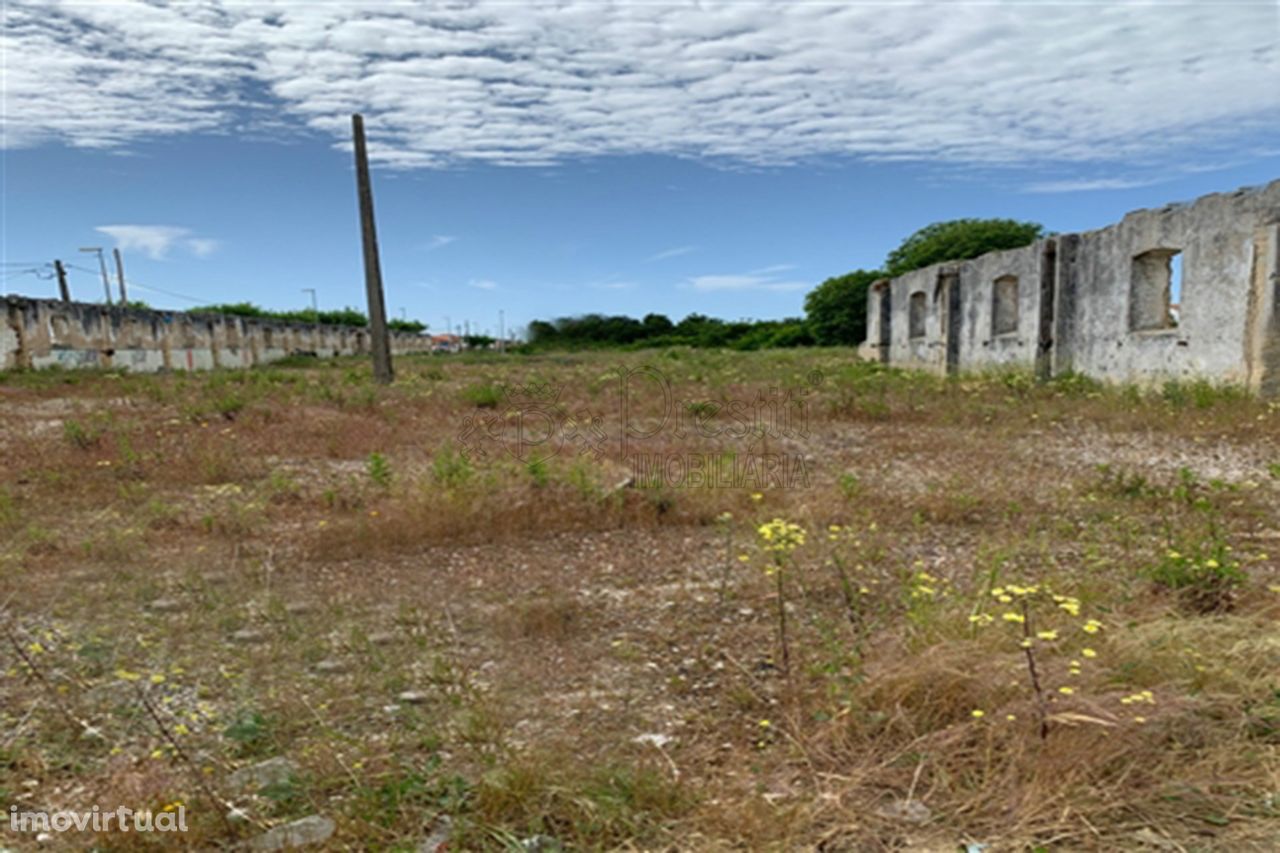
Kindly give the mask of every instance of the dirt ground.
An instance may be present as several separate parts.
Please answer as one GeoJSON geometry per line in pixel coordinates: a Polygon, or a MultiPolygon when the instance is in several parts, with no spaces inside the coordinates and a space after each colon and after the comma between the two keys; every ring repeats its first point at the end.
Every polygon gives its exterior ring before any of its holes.
{"type": "Polygon", "coordinates": [[[848,350],[705,352],[681,349],[573,355],[439,356],[403,360],[393,387],[373,386],[365,364],[344,360],[198,375],[14,374],[0,377],[0,565],[4,660],[0,667],[0,801],[21,811],[184,810],[186,833],[0,833],[0,847],[16,849],[270,848],[296,820],[318,850],[957,850],[1274,850],[1280,841],[1280,406],[1200,384],[1108,389],[1075,377],[1040,387],[1018,373],[945,380],[861,364],[848,350]]]}

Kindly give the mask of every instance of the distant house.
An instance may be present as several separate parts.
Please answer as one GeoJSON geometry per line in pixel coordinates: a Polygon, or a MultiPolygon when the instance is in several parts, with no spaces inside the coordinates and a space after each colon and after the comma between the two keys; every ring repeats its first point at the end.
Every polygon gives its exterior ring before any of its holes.
{"type": "Polygon", "coordinates": [[[453,353],[462,351],[465,347],[462,336],[450,334],[437,334],[431,336],[431,352],[453,353]]]}

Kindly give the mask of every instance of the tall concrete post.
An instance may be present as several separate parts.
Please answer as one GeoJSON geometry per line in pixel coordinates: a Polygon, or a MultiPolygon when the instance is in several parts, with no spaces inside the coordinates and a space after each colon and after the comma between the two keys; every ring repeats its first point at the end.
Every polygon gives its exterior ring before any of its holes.
{"type": "Polygon", "coordinates": [[[372,192],[368,164],[363,119],[360,114],[353,114],[352,121],[358,196],[360,213],[374,378],[380,384],[390,384],[394,377],[386,319],[385,306],[376,235],[372,192]]]}
{"type": "Polygon", "coordinates": [[[121,305],[127,307],[128,303],[122,258],[120,250],[117,246],[113,251],[118,283],[120,300],[121,305]]]}
{"type": "Polygon", "coordinates": [[[54,265],[58,283],[61,301],[66,302],[71,301],[65,268],[61,260],[55,260],[54,265]]]}

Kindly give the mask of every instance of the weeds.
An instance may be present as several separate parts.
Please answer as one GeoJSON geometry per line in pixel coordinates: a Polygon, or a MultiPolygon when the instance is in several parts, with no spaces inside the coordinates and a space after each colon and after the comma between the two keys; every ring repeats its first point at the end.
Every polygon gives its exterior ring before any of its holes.
{"type": "Polygon", "coordinates": [[[471,385],[463,390],[462,397],[465,401],[478,408],[485,409],[496,408],[503,399],[503,392],[500,386],[489,383],[471,385]]]}
{"type": "Polygon", "coordinates": [[[788,631],[787,608],[784,579],[786,569],[793,552],[805,542],[805,530],[797,524],[777,518],[758,527],[758,533],[762,547],[768,556],[769,561],[765,569],[766,575],[772,576],[775,582],[778,631],[778,643],[784,676],[789,680],[791,676],[790,659],[790,641],[788,631]]]}
{"type": "MultiPolygon", "coordinates": [[[[315,812],[338,821],[333,848],[411,849],[447,825],[452,847],[481,850],[556,843],[567,849],[889,849],[907,842],[942,849],[960,839],[1002,848],[1123,849],[1136,845],[1135,820],[1171,846],[1248,849],[1269,838],[1278,710],[1273,622],[1280,606],[1276,532],[1280,407],[1190,385],[1144,392],[1068,377],[1043,385],[1005,374],[942,380],[857,362],[845,351],[726,353],[673,349],[659,353],[402,360],[397,385],[376,390],[364,363],[317,361],[238,374],[7,376],[3,441],[12,474],[0,487],[0,568],[16,590],[0,614],[20,643],[0,669],[0,787],[10,792],[100,790],[137,803],[203,802],[186,843],[201,850],[242,846],[271,825],[315,812]],[[809,435],[768,441],[767,452],[810,456],[814,475],[807,488],[635,486],[615,442],[531,462],[466,454],[448,440],[491,399],[498,365],[559,391],[564,412],[592,411],[616,429],[609,403],[618,361],[660,366],[679,400],[743,399],[823,373],[809,395],[809,435]],[[286,758],[297,771],[232,808],[214,808],[237,769],[286,758]],[[902,803],[929,810],[927,822],[904,826],[902,803]],[[163,727],[137,699],[143,685],[163,727]]],[[[719,437],[659,435],[655,451],[745,462],[761,448],[719,437]]],[[[638,426],[656,424],[663,401],[636,396],[638,426]]],[[[124,836],[68,842],[142,850],[124,836]]]]}
{"type": "Polygon", "coordinates": [[[376,486],[385,489],[390,487],[392,480],[392,470],[390,464],[384,455],[375,451],[370,454],[366,462],[366,471],[370,479],[376,486]]]}
{"type": "Polygon", "coordinates": [[[63,430],[64,436],[68,443],[81,450],[87,450],[95,448],[101,444],[103,432],[102,428],[98,426],[88,426],[75,419],[67,419],[63,424],[63,430]]]}
{"type": "Polygon", "coordinates": [[[1236,591],[1246,580],[1247,576],[1240,561],[1234,557],[1231,546],[1216,532],[1203,539],[1191,539],[1169,548],[1147,572],[1148,577],[1158,585],[1177,594],[1181,602],[1193,612],[1211,613],[1229,610],[1233,604],[1236,591]]]}
{"type": "Polygon", "coordinates": [[[466,456],[454,449],[451,444],[444,444],[436,452],[432,461],[432,474],[434,479],[438,484],[446,489],[458,489],[466,485],[471,479],[474,473],[474,469],[466,456]]]}

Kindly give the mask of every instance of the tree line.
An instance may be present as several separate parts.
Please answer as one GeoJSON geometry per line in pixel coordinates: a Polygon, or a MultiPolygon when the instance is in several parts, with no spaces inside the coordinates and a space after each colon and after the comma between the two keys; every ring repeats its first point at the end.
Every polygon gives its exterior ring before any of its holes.
{"type": "MultiPolygon", "coordinates": [[[[213,313],[296,323],[360,327],[368,326],[368,317],[358,310],[349,306],[342,309],[316,311],[309,309],[282,311],[265,309],[251,302],[242,302],[209,305],[191,309],[190,313],[213,313]]],[[[388,319],[387,325],[390,330],[418,334],[428,329],[426,324],[416,320],[397,319],[388,319]]]]}

